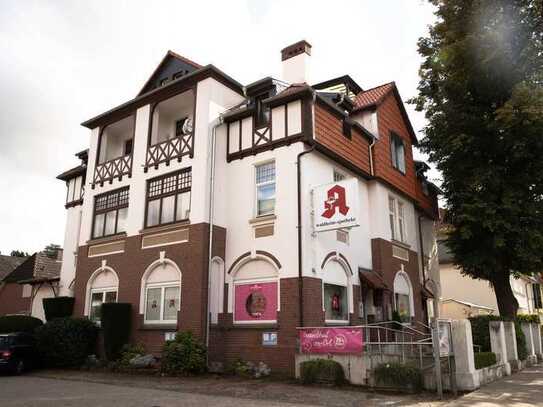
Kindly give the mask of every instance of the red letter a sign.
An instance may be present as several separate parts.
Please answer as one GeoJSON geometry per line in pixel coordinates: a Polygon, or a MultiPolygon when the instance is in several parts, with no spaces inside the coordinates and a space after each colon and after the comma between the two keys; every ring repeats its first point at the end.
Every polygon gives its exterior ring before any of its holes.
{"type": "Polygon", "coordinates": [[[342,215],[346,215],[350,208],[346,204],[346,192],[344,187],[336,185],[329,189],[327,193],[327,199],[324,203],[325,209],[321,216],[328,218],[331,218],[336,212],[336,207],[342,215]]]}

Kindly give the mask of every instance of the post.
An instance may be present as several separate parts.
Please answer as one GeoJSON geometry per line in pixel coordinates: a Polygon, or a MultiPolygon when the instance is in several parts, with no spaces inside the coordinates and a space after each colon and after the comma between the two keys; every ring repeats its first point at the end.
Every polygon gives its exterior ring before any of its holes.
{"type": "Polygon", "coordinates": [[[520,370],[520,363],[518,355],[516,336],[516,331],[514,322],[508,321],[504,321],[503,323],[505,335],[505,342],[507,351],[508,361],[511,366],[512,370],[520,370]]]}
{"type": "Polygon", "coordinates": [[[511,366],[509,362],[506,345],[504,323],[501,321],[490,321],[489,325],[489,329],[491,346],[491,351],[496,354],[496,357],[499,358],[499,362],[503,364],[505,368],[505,374],[509,376],[511,373],[511,366]]]}
{"type": "Polygon", "coordinates": [[[534,342],[535,352],[539,359],[543,359],[542,337],[541,334],[541,326],[537,323],[532,323],[532,331],[534,335],[534,342]]]}
{"type": "Polygon", "coordinates": [[[434,359],[434,363],[435,367],[434,367],[436,382],[436,388],[438,396],[441,400],[443,397],[442,379],[441,372],[441,362],[440,358],[439,337],[439,327],[437,319],[433,317],[431,329],[432,333],[432,340],[434,359]]]}
{"type": "Polygon", "coordinates": [[[475,368],[472,332],[470,320],[465,319],[453,320],[451,328],[452,332],[452,338],[454,357],[455,377],[458,390],[467,391],[475,390],[480,387],[479,376],[475,368]]]}
{"type": "Polygon", "coordinates": [[[537,358],[535,350],[534,335],[532,331],[532,323],[521,323],[520,325],[526,340],[526,345],[528,353],[528,361],[531,365],[537,363],[537,358]]]}

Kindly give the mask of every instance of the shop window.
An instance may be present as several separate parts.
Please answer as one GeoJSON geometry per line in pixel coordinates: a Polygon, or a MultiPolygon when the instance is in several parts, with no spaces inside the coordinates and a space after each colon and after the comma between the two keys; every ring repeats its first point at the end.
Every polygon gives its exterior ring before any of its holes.
{"type": "Polygon", "coordinates": [[[176,324],[181,302],[181,275],[177,268],[170,261],[162,264],[158,264],[145,274],[143,283],[144,287],[144,299],[143,304],[144,322],[147,324],[176,324]]]}
{"type": "Polygon", "coordinates": [[[339,261],[331,260],[326,265],[323,270],[324,277],[323,280],[323,307],[325,314],[325,322],[328,324],[346,324],[349,322],[350,308],[350,284],[349,273],[339,261]]]}
{"type": "Polygon", "coordinates": [[[253,260],[243,265],[236,273],[234,278],[233,297],[234,301],[233,305],[234,321],[239,324],[262,323],[275,323],[277,320],[278,298],[278,289],[277,272],[272,264],[265,260],[253,260]]]}
{"type": "Polygon", "coordinates": [[[396,274],[394,281],[394,308],[399,317],[402,322],[409,322],[414,315],[413,295],[410,281],[408,275],[404,272],[401,271],[396,274]]]}

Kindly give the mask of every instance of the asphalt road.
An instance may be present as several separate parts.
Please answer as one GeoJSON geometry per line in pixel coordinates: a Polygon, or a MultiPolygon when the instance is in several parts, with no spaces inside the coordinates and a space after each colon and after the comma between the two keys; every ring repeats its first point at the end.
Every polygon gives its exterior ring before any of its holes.
{"type": "Polygon", "coordinates": [[[111,406],[118,407],[139,406],[143,407],[216,406],[232,407],[261,406],[285,407],[306,406],[309,404],[295,404],[280,402],[243,399],[223,396],[209,395],[171,391],[129,387],[97,383],[71,381],[25,376],[15,377],[3,375],[0,379],[0,406],[5,407],[23,406],[28,407],[56,407],[63,406],[92,407],[111,406]]]}

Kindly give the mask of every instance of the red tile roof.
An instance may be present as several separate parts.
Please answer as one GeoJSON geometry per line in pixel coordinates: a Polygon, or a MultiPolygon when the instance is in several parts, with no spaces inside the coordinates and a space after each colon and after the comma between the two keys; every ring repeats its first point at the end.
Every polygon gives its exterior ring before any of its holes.
{"type": "Polygon", "coordinates": [[[393,90],[395,86],[394,82],[390,82],[361,92],[357,95],[354,102],[356,110],[362,109],[379,104],[388,93],[393,90]]]}

